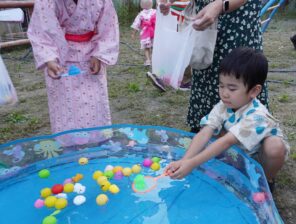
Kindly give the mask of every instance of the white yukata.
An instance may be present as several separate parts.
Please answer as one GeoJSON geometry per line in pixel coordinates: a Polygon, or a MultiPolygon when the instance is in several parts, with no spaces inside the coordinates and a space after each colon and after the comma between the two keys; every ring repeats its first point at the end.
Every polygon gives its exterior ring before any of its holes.
{"type": "Polygon", "coordinates": [[[238,140],[240,144],[239,145],[247,154],[251,155],[257,152],[260,148],[261,144],[266,137],[273,136],[277,136],[281,138],[286,147],[286,159],[288,155],[290,148],[284,137],[279,125],[278,121],[271,115],[263,104],[259,100],[255,98],[248,104],[242,107],[234,112],[231,108],[227,108],[222,101],[215,105],[209,114],[202,118],[200,125],[203,126],[208,126],[215,130],[215,134],[219,134],[223,127],[227,132],[231,132],[238,140]]]}
{"type": "Polygon", "coordinates": [[[45,74],[48,98],[49,111],[51,127],[53,133],[73,129],[84,128],[107,125],[111,124],[106,74],[106,65],[112,65],[116,63],[119,51],[119,32],[117,15],[113,5],[112,0],[78,0],[77,5],[71,0],[36,0],[28,31],[28,36],[32,45],[37,68],[45,70],[45,74]],[[63,77],[59,80],[55,80],[49,77],[45,68],[45,63],[57,59],[62,66],[67,67],[74,65],[80,68],[85,74],[71,77],[63,77]],[[67,41],[64,34],[82,35],[93,31],[94,35],[90,40],[82,42],[67,41]],[[90,65],[89,61],[91,56],[95,57],[101,61],[101,71],[96,75],[90,74],[90,65]]]}

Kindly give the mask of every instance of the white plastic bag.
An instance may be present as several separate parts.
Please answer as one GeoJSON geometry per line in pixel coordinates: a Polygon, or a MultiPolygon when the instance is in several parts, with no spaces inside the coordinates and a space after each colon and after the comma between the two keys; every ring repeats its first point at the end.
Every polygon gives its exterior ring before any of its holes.
{"type": "Polygon", "coordinates": [[[16,103],[18,101],[15,89],[12,83],[7,70],[1,56],[0,57],[0,106],[5,105],[12,105],[16,103]]]}
{"type": "Polygon", "coordinates": [[[165,84],[169,85],[176,89],[180,87],[181,82],[183,78],[184,72],[190,61],[193,49],[193,44],[195,39],[193,35],[193,29],[191,25],[186,27],[179,32],[177,32],[177,22],[176,18],[170,14],[165,17],[158,8],[156,16],[156,24],[154,40],[152,58],[152,73],[163,80],[165,84]]]}

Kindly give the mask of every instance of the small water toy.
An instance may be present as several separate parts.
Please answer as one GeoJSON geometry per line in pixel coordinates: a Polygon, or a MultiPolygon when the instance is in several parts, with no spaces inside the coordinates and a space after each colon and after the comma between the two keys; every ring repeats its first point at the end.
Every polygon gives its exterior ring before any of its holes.
{"type": "Polygon", "coordinates": [[[111,186],[111,183],[108,181],[103,181],[101,185],[101,189],[104,191],[108,191],[110,186],[111,186]]]}
{"type": "Polygon", "coordinates": [[[139,165],[133,165],[135,166],[131,166],[133,167],[131,168],[133,173],[135,173],[136,174],[141,172],[141,166],[139,165]]]}
{"type": "Polygon", "coordinates": [[[161,159],[162,158],[157,157],[153,157],[152,160],[154,162],[159,163],[161,159]]]}
{"type": "Polygon", "coordinates": [[[73,202],[74,204],[78,206],[83,204],[83,202],[84,204],[86,200],[85,196],[81,195],[78,195],[74,197],[73,202]]]}
{"type": "Polygon", "coordinates": [[[147,193],[151,191],[156,188],[157,184],[157,181],[161,178],[165,177],[168,175],[165,173],[162,174],[156,177],[149,176],[145,176],[141,175],[138,177],[139,175],[137,175],[132,185],[132,188],[134,192],[139,193],[147,193]]]}
{"type": "Polygon", "coordinates": [[[61,184],[57,184],[55,185],[51,188],[51,192],[54,194],[58,194],[63,192],[64,188],[65,187],[61,184]]]}
{"type": "Polygon", "coordinates": [[[42,189],[40,193],[41,197],[45,198],[51,195],[52,193],[50,188],[46,188],[42,189]]]}
{"type": "Polygon", "coordinates": [[[99,195],[98,195],[96,199],[96,203],[101,206],[106,204],[108,201],[108,196],[105,194],[101,194],[99,195]]]}
{"type": "Polygon", "coordinates": [[[64,77],[68,77],[80,75],[84,74],[85,72],[81,70],[81,69],[74,65],[70,65],[68,69],[67,73],[62,74],[59,76],[64,77]]]}
{"type": "Polygon", "coordinates": [[[120,190],[118,186],[114,184],[113,184],[109,187],[109,191],[114,194],[117,194],[120,190]]]}
{"type": "Polygon", "coordinates": [[[55,216],[48,216],[44,218],[42,222],[42,224],[56,224],[57,222],[57,218],[56,220],[55,216]]]}
{"type": "Polygon", "coordinates": [[[107,171],[110,170],[112,171],[114,167],[111,165],[107,165],[104,170],[105,173],[107,171]]]}
{"type": "Polygon", "coordinates": [[[104,177],[105,175],[108,179],[112,179],[114,175],[113,171],[112,170],[108,170],[104,172],[104,177]]]}
{"type": "Polygon", "coordinates": [[[119,166],[115,166],[113,169],[113,173],[115,173],[119,171],[122,171],[123,169],[123,167],[119,166]]]}
{"type": "Polygon", "coordinates": [[[67,194],[63,193],[58,193],[60,194],[54,195],[58,198],[62,198],[67,199],[68,195],[67,197],[67,194]]]}
{"type": "Polygon", "coordinates": [[[83,178],[83,175],[78,173],[79,174],[77,174],[73,177],[72,178],[73,182],[77,183],[78,182],[83,178]]]}
{"type": "Polygon", "coordinates": [[[128,177],[129,176],[133,173],[132,172],[131,168],[127,167],[122,170],[123,175],[128,177]]]}
{"type": "Polygon", "coordinates": [[[97,183],[101,186],[103,182],[108,180],[109,179],[105,176],[100,176],[99,178],[98,176],[97,183]]]}
{"type": "Polygon", "coordinates": [[[85,192],[86,188],[86,187],[79,183],[77,183],[74,185],[74,189],[73,192],[77,193],[78,194],[83,194],[85,192]]]}
{"type": "Polygon", "coordinates": [[[74,184],[70,183],[66,183],[64,186],[64,192],[67,193],[73,192],[74,188],[74,184]]]}
{"type": "Polygon", "coordinates": [[[145,158],[147,159],[144,159],[143,163],[142,163],[144,167],[150,167],[151,166],[153,162],[150,158],[145,158]]]}
{"type": "Polygon", "coordinates": [[[262,192],[257,192],[253,194],[253,200],[257,203],[263,203],[267,200],[266,193],[262,192]]]}
{"type": "Polygon", "coordinates": [[[78,162],[80,165],[84,165],[88,164],[88,158],[84,157],[81,157],[78,161],[78,162]]]}
{"type": "Polygon", "coordinates": [[[120,171],[117,171],[114,175],[114,179],[117,180],[121,180],[123,178],[123,174],[122,171],[118,170],[120,171]]]}
{"type": "Polygon", "coordinates": [[[66,179],[65,179],[63,183],[64,185],[68,183],[72,183],[72,178],[68,178],[66,179]]]}
{"type": "Polygon", "coordinates": [[[44,205],[44,201],[41,199],[37,199],[34,204],[34,207],[37,208],[42,208],[44,205]]]}
{"type": "Polygon", "coordinates": [[[49,197],[45,198],[44,205],[49,208],[51,208],[55,206],[55,201],[56,203],[57,199],[55,196],[47,196],[49,197]]]}
{"type": "Polygon", "coordinates": [[[150,167],[152,170],[157,171],[160,169],[160,164],[156,162],[153,162],[150,167]]]}
{"type": "Polygon", "coordinates": [[[38,176],[41,178],[48,178],[50,175],[50,171],[46,169],[43,169],[38,172],[38,176]]]}
{"type": "Polygon", "coordinates": [[[59,210],[65,208],[68,204],[68,203],[67,199],[63,198],[58,198],[55,203],[55,208],[59,210]]]}
{"type": "Polygon", "coordinates": [[[103,176],[103,172],[98,170],[99,171],[95,171],[93,174],[92,178],[95,180],[99,179],[98,178],[98,177],[103,176]]]}

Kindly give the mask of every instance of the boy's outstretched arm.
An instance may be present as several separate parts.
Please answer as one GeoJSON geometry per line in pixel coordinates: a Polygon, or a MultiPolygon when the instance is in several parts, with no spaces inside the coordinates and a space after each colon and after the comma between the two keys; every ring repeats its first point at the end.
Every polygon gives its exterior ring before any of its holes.
{"type": "Polygon", "coordinates": [[[228,132],[228,133],[211,144],[202,151],[193,157],[192,158],[184,159],[177,161],[178,169],[174,170],[170,169],[172,170],[172,172],[168,171],[169,176],[174,179],[181,179],[185,176],[189,174],[192,170],[193,169],[198,166],[216,156],[220,154],[239,141],[236,138],[232,133],[228,132]]]}

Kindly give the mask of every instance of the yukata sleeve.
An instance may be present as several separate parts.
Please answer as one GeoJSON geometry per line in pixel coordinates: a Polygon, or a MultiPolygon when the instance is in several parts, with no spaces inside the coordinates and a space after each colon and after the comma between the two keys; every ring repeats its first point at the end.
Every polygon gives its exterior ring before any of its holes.
{"type": "Polygon", "coordinates": [[[224,107],[222,102],[218,102],[220,103],[216,104],[209,114],[205,116],[201,119],[200,124],[201,127],[208,126],[214,130],[214,135],[218,135],[220,132],[223,126],[223,119],[224,111],[224,107]]]}
{"type": "Polygon", "coordinates": [[[93,50],[91,55],[95,57],[105,64],[110,65],[114,65],[117,60],[119,52],[119,28],[117,15],[113,5],[112,0],[105,0],[104,5],[99,17],[96,28],[96,33],[92,40],[95,46],[93,50]]]}
{"type": "Polygon", "coordinates": [[[267,115],[262,112],[255,112],[253,113],[248,115],[242,118],[236,125],[232,126],[229,130],[248,151],[252,151],[255,147],[256,149],[266,137],[274,135],[279,135],[280,131],[276,122],[268,117],[267,115]]]}
{"type": "Polygon", "coordinates": [[[131,28],[136,29],[134,30],[140,31],[141,29],[141,13],[139,13],[136,17],[132,25],[131,24],[131,28]]]}
{"type": "Polygon", "coordinates": [[[67,43],[65,39],[64,34],[56,15],[56,8],[54,0],[36,0],[34,6],[34,10],[30,22],[27,34],[32,46],[37,68],[42,69],[47,61],[58,60],[62,65],[64,62],[64,60],[67,53],[67,43]]]}

